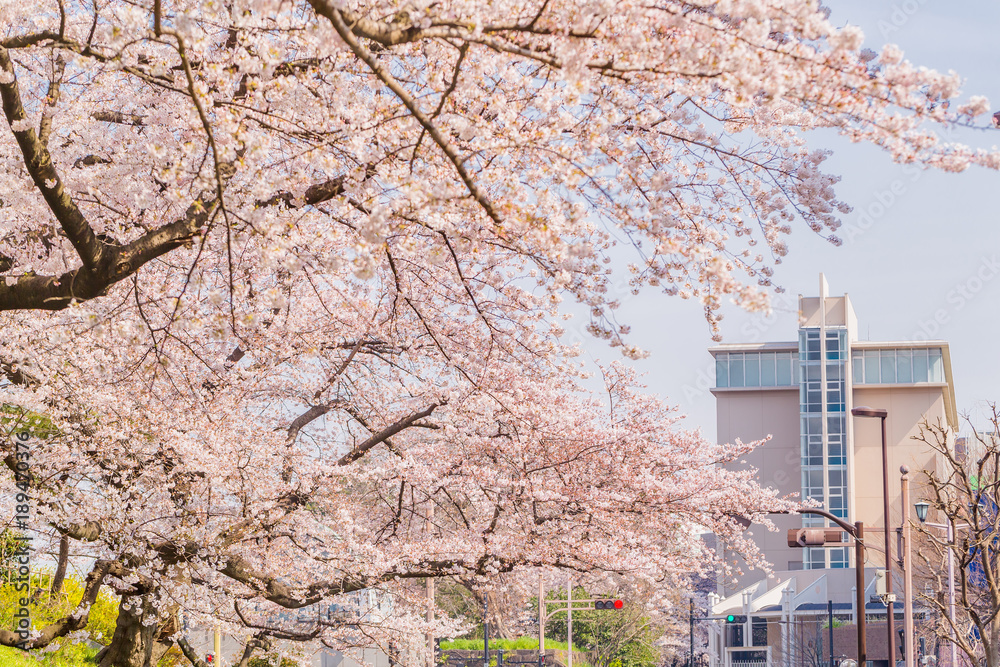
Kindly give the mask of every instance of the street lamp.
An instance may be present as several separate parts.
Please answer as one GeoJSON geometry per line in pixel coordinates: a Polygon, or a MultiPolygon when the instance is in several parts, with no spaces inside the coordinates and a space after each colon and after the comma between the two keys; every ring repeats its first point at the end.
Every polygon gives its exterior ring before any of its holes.
{"type": "Polygon", "coordinates": [[[961,524],[956,527],[949,515],[947,524],[930,523],[926,521],[930,504],[925,501],[919,501],[914,505],[918,520],[924,526],[942,529],[946,530],[949,553],[948,564],[948,584],[949,606],[949,616],[951,628],[951,667],[957,667],[958,661],[957,645],[955,641],[956,634],[955,619],[954,555],[955,529],[968,528],[968,524],[961,524]]]}
{"type": "Polygon", "coordinates": [[[902,522],[901,535],[903,542],[903,552],[900,556],[904,574],[904,620],[905,634],[904,638],[905,656],[905,663],[907,667],[913,667],[915,657],[912,583],[912,552],[909,513],[909,467],[905,465],[900,467],[901,481],[902,522]]]}
{"type": "Polygon", "coordinates": [[[877,418],[881,419],[881,439],[883,466],[883,513],[885,552],[886,576],[886,597],[889,664],[894,665],[896,658],[896,644],[892,587],[891,545],[889,519],[888,464],[888,457],[886,433],[886,427],[887,409],[860,406],[852,409],[851,414],[856,417],[877,418]]]}

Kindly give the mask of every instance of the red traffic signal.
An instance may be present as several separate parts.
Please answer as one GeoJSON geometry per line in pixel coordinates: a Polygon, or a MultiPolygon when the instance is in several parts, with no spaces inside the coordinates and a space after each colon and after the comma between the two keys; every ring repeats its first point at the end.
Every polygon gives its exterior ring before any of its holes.
{"type": "Polygon", "coordinates": [[[605,599],[601,600],[595,600],[595,610],[621,610],[624,605],[623,601],[620,599],[605,599]]]}
{"type": "Polygon", "coordinates": [[[214,662],[214,654],[210,653],[209,653],[207,654],[206,655],[206,663],[211,664],[215,663],[214,662]]]}

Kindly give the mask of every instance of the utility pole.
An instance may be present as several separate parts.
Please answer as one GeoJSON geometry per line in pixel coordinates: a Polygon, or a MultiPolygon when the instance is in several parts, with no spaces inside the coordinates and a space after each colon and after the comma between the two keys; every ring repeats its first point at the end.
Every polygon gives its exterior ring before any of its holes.
{"type": "Polygon", "coordinates": [[[484,650],[483,667],[489,667],[489,634],[488,611],[488,591],[484,589],[483,594],[484,598],[483,603],[484,644],[484,650]]]}
{"type": "Polygon", "coordinates": [[[694,667],[694,614],[693,605],[694,601],[692,597],[689,601],[689,612],[690,648],[689,667],[694,667]]]}
{"type": "Polygon", "coordinates": [[[830,661],[829,663],[830,667],[834,667],[834,639],[833,634],[834,626],[833,605],[832,600],[828,600],[828,621],[829,651],[830,661]]]}
{"type": "MultiPolygon", "coordinates": [[[[428,577],[426,581],[426,591],[427,601],[426,618],[429,627],[426,638],[427,640],[427,667],[435,667],[435,639],[433,631],[430,627],[434,620],[435,590],[435,581],[433,577],[428,577]]],[[[428,534],[432,533],[433,525],[434,505],[432,501],[428,507],[426,525],[426,529],[428,534]]]]}
{"type": "Polygon", "coordinates": [[[538,621],[539,643],[539,654],[538,661],[539,667],[543,667],[544,660],[545,640],[545,626],[546,614],[544,598],[544,582],[543,573],[539,570],[538,587],[538,621]]]}
{"type": "Polygon", "coordinates": [[[857,629],[858,663],[859,667],[865,667],[867,663],[866,630],[866,605],[867,601],[864,596],[865,583],[864,572],[865,549],[864,544],[864,529],[863,522],[857,521],[855,525],[855,539],[856,589],[861,592],[856,596],[857,618],[857,629]]]}
{"type": "Polygon", "coordinates": [[[568,657],[568,667],[573,667],[572,625],[572,576],[570,573],[567,578],[567,623],[568,657]]]}

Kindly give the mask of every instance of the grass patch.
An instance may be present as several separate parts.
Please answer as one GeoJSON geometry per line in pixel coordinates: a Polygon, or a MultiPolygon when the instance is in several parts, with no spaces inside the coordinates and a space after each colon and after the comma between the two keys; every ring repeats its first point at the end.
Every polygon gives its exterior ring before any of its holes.
{"type": "MultiPolygon", "coordinates": [[[[491,639],[489,645],[491,652],[500,649],[505,651],[520,650],[537,650],[539,645],[538,638],[520,637],[515,639],[491,639]]],[[[479,639],[457,639],[449,641],[441,641],[441,651],[454,650],[483,651],[483,639],[479,639]]],[[[546,639],[545,646],[546,650],[568,651],[568,643],[554,640],[546,639]]],[[[590,667],[589,663],[581,659],[574,658],[574,665],[581,667],[590,667]]],[[[582,653],[576,648],[573,655],[578,656],[582,653]]]]}
{"type": "Polygon", "coordinates": [[[66,652],[68,647],[64,647],[58,655],[52,654],[46,654],[39,651],[28,653],[15,648],[0,646],[0,665],[7,667],[94,667],[96,663],[94,659],[99,649],[76,645],[70,652],[66,652]]]}

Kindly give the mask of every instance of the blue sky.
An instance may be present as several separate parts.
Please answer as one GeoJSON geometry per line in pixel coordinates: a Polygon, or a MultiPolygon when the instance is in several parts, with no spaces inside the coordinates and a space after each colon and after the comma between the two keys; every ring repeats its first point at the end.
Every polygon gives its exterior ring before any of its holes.
{"type": "MultiPolygon", "coordinates": [[[[774,317],[765,318],[728,307],[721,327],[725,342],[795,339],[797,294],[816,295],[820,270],[826,274],[833,295],[849,293],[858,316],[860,337],[875,340],[904,340],[929,334],[950,342],[959,411],[981,423],[989,401],[1000,401],[1000,356],[996,344],[1000,296],[1000,173],[975,168],[960,174],[947,174],[896,165],[876,147],[852,144],[828,133],[811,136],[812,145],[834,149],[826,169],[842,177],[837,194],[855,209],[843,218],[844,245],[836,248],[814,234],[803,224],[797,225],[789,240],[790,253],[774,276],[788,293],[775,299],[774,317]]],[[[866,46],[877,49],[887,43],[898,44],[913,63],[942,71],[956,70],[965,80],[963,95],[985,94],[1000,111],[1000,52],[995,43],[1000,20],[1000,3],[983,1],[906,0],[902,2],[866,2],[858,0],[827,0],[835,25],[854,24],[865,30],[866,46]]],[[[633,341],[651,352],[651,357],[639,364],[650,390],[663,396],[687,415],[688,428],[701,428],[707,437],[715,438],[715,403],[708,390],[712,357],[705,350],[713,344],[699,304],[652,293],[625,300],[618,319],[633,324],[633,341]]],[[[964,134],[960,138],[985,148],[1000,144],[1000,129],[964,134]]],[[[590,355],[607,362],[617,354],[594,340],[586,345],[590,355]]]]}

